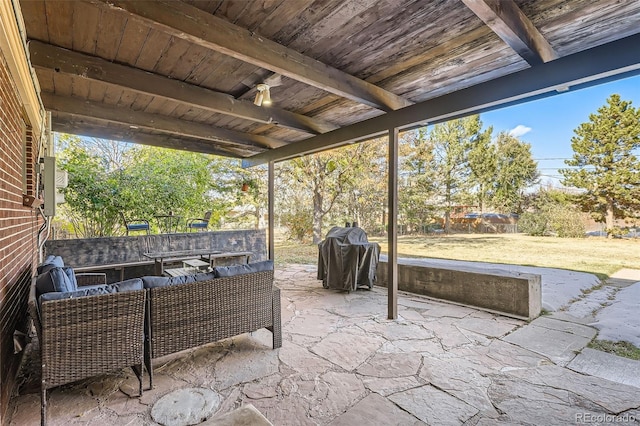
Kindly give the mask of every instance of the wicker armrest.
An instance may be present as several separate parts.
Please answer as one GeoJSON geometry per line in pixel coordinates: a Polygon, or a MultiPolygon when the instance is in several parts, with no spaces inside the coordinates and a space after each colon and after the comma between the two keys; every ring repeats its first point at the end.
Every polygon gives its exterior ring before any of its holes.
{"type": "Polygon", "coordinates": [[[76,278],[78,286],[106,285],[107,284],[106,275],[105,273],[76,273],[76,278]]]}

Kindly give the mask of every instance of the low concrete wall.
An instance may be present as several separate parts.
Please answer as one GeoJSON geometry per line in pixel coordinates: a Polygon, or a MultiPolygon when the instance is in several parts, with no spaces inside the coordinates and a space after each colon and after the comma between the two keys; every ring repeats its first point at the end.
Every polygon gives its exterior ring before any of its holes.
{"type": "MultiPolygon", "coordinates": [[[[518,318],[531,320],[539,316],[541,309],[541,276],[508,271],[497,272],[493,270],[489,273],[474,272],[431,267],[424,265],[420,265],[420,260],[408,259],[398,259],[398,286],[399,290],[415,293],[446,301],[467,305],[518,318]]],[[[377,269],[377,285],[387,286],[388,265],[386,261],[381,260],[377,269]]]]}
{"type": "MultiPolygon", "coordinates": [[[[125,269],[124,278],[136,277],[154,274],[153,259],[146,258],[143,253],[165,251],[177,251],[195,249],[213,249],[223,251],[245,251],[252,252],[251,261],[258,261],[267,259],[266,238],[266,230],[230,230],[221,231],[130,236],[58,240],[49,240],[45,242],[44,249],[45,256],[49,254],[58,255],[62,257],[66,265],[76,268],[131,263],[147,263],[147,265],[129,266],[125,269]]],[[[119,271],[107,270],[109,282],[118,281],[121,276],[119,271]]]]}

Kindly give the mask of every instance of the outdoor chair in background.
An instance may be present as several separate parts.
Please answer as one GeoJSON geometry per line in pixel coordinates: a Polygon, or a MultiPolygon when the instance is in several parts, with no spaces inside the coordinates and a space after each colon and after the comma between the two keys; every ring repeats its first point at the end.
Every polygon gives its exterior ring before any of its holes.
{"type": "Polygon", "coordinates": [[[207,210],[203,218],[196,218],[188,219],[186,223],[187,231],[190,232],[193,230],[199,231],[202,230],[207,230],[208,226],[212,212],[207,210]]]}
{"type": "Polygon", "coordinates": [[[123,220],[126,231],[126,235],[129,236],[129,232],[138,231],[145,231],[148,236],[150,233],[150,228],[149,221],[145,219],[133,219],[127,220],[124,214],[121,211],[120,214],[123,220]]]}

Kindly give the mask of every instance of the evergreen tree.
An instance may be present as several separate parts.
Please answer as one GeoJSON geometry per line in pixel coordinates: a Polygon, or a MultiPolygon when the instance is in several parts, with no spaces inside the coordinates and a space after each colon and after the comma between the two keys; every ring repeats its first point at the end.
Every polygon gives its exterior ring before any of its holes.
{"type": "Polygon", "coordinates": [[[598,222],[604,222],[609,233],[613,231],[615,218],[634,217],[640,209],[640,162],[637,156],[640,145],[640,109],[633,108],[630,101],[623,101],[618,94],[613,94],[606,101],[606,105],[599,108],[596,114],[590,114],[588,122],[580,124],[574,131],[575,135],[570,141],[574,152],[572,159],[564,161],[567,165],[574,168],[561,170],[564,185],[580,188],[585,190],[579,197],[579,202],[583,210],[590,213],[598,222]]]}
{"type": "Polygon", "coordinates": [[[521,203],[524,196],[524,190],[537,182],[539,175],[537,168],[537,164],[533,159],[530,145],[505,132],[501,132],[498,136],[495,145],[497,161],[492,202],[495,208],[506,213],[522,212],[521,203]]]}
{"type": "Polygon", "coordinates": [[[432,142],[428,136],[426,127],[403,133],[400,140],[400,158],[401,156],[399,187],[399,216],[408,223],[416,225],[427,225],[435,215],[436,208],[434,199],[435,183],[435,166],[432,142]]]}
{"type": "Polygon", "coordinates": [[[481,213],[485,212],[492,197],[494,185],[495,184],[498,165],[498,159],[495,144],[492,143],[492,134],[493,130],[491,126],[487,131],[481,133],[475,141],[469,154],[469,165],[471,172],[470,178],[471,182],[475,187],[475,196],[481,213]]]}
{"type": "Polygon", "coordinates": [[[462,202],[467,197],[470,186],[470,178],[471,171],[468,165],[469,154],[475,142],[481,135],[481,128],[482,124],[478,114],[463,118],[435,125],[430,135],[434,153],[434,159],[436,167],[437,189],[444,202],[444,222],[445,232],[449,233],[451,229],[450,217],[454,206],[462,202]]]}

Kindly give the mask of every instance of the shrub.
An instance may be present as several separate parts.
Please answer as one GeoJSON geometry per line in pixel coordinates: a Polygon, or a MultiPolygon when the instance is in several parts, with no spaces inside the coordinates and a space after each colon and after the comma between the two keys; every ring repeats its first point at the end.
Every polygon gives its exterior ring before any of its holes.
{"type": "Polygon", "coordinates": [[[313,223],[311,214],[306,211],[299,210],[297,211],[283,214],[282,219],[282,223],[287,229],[288,238],[300,241],[301,242],[307,242],[311,240],[313,235],[313,223]]]}
{"type": "Polygon", "coordinates": [[[609,237],[618,238],[622,238],[622,237],[626,232],[623,228],[619,227],[615,227],[611,228],[606,228],[605,231],[609,237]]]}
{"type": "Polygon", "coordinates": [[[570,206],[555,206],[549,210],[549,222],[551,230],[559,237],[568,238],[581,238],[585,237],[585,228],[583,215],[577,208],[570,206]]]}
{"type": "Polygon", "coordinates": [[[547,235],[548,231],[548,223],[549,219],[547,214],[543,212],[526,212],[521,214],[518,223],[518,227],[521,232],[534,236],[542,236],[547,235]]]}

